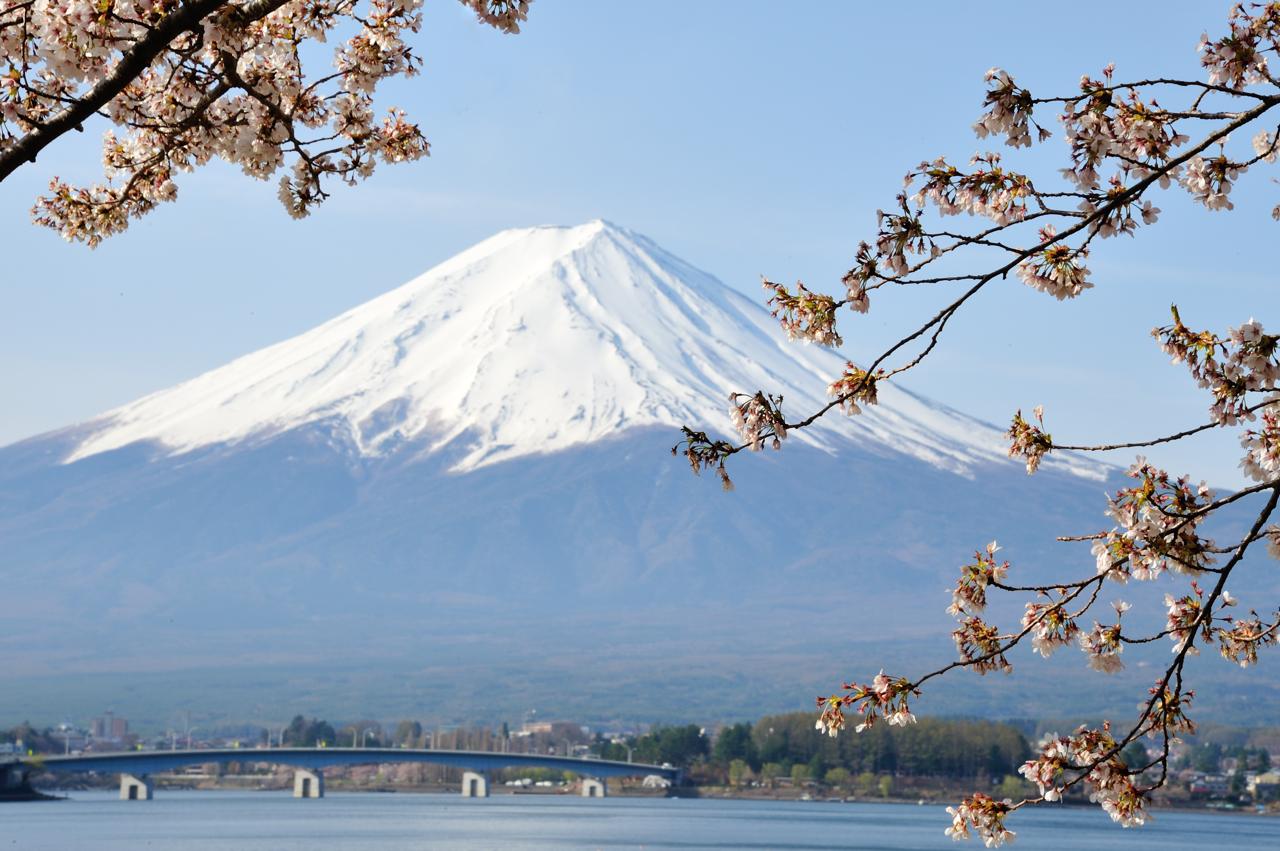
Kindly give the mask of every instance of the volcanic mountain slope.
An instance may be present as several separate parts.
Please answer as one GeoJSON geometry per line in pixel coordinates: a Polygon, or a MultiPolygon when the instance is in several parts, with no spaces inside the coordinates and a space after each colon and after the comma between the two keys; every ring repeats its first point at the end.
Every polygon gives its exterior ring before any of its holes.
{"type": "MultiPolygon", "coordinates": [[[[702,423],[728,429],[726,397],[732,390],[778,388],[798,411],[819,406],[825,382],[841,372],[842,360],[829,350],[787,344],[763,308],[630,231],[599,220],[576,228],[545,227],[501,232],[404,285],[302,335],[238,359],[231,364],[103,415],[78,429],[74,448],[63,460],[66,464],[141,442],[153,442],[168,456],[216,445],[249,446],[305,426],[326,423],[361,458],[385,456],[415,441],[418,456],[454,446],[450,472],[465,472],[493,463],[599,441],[637,427],[702,423]]],[[[889,386],[874,415],[856,420],[832,419],[799,440],[830,450],[846,445],[910,455],[958,473],[1003,456],[1000,438],[986,425],[889,386]]],[[[1073,471],[1097,477],[1099,468],[1080,464],[1073,471]]]]}
{"type": "MultiPolygon", "coordinates": [[[[844,360],[830,350],[789,343],[763,308],[630,231],[599,221],[572,228],[546,227],[501,232],[407,283],[316,328],[76,426],[0,449],[0,579],[19,606],[0,642],[14,678],[111,671],[160,679],[179,668],[228,668],[219,689],[262,703],[244,670],[287,671],[322,708],[348,691],[308,673],[346,665],[400,682],[415,670],[453,695],[467,694],[513,663],[563,697],[603,664],[624,682],[665,684],[686,675],[685,703],[714,699],[704,670],[735,671],[744,683],[774,676],[784,648],[804,644],[814,623],[844,623],[831,657],[810,657],[814,679],[837,679],[849,659],[835,650],[857,639],[943,637],[935,649],[946,656],[946,588],[965,555],[994,536],[1042,570],[1089,558],[1051,542],[1054,533],[1100,526],[1107,469],[1072,456],[1053,458],[1034,481],[1007,459],[999,430],[891,385],[881,388],[880,404],[854,419],[835,414],[790,439],[786,450],[739,460],[733,494],[693,477],[668,451],[683,423],[729,432],[727,394],[760,388],[784,393],[789,411],[816,409],[844,360]],[[696,662],[673,675],[667,664],[674,654],[696,662]]],[[[65,697],[121,705],[114,674],[65,697]]],[[[387,689],[370,685],[367,711],[376,712],[387,689]]]]}

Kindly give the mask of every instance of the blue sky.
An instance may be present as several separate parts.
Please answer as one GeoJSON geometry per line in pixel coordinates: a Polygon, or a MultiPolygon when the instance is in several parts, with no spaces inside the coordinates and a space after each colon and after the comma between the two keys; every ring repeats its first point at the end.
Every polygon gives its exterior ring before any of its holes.
{"type": "MultiPolygon", "coordinates": [[[[838,4],[537,1],[523,35],[507,38],[479,25],[453,0],[429,0],[421,44],[425,74],[384,91],[382,104],[406,107],[433,141],[433,155],[417,163],[385,168],[361,188],[342,189],[313,217],[296,223],[276,203],[275,188],[220,165],[180,180],[180,198],[93,252],[29,224],[30,202],[52,175],[91,180],[96,174],[100,126],[61,142],[0,186],[0,444],[75,422],[308,328],[392,287],[501,228],[606,218],[634,229],[758,299],[760,274],[835,289],[860,239],[873,235],[875,209],[891,204],[905,170],[940,153],[958,161],[993,146],[972,137],[988,66],[1003,66],[1036,93],[1070,93],[1081,76],[1115,60],[1119,77],[1159,74],[1200,76],[1194,47],[1202,30],[1222,30],[1227,2],[1138,3],[838,4]]],[[[1091,259],[1097,288],[1065,306],[1010,279],[980,296],[955,324],[938,356],[910,376],[906,386],[1002,425],[1016,408],[1044,404],[1054,436],[1074,443],[1128,439],[1203,423],[1208,402],[1147,336],[1176,300],[1191,323],[1222,328],[1253,317],[1280,328],[1274,249],[1280,228],[1267,214],[1280,197],[1274,172],[1247,174],[1233,213],[1208,213],[1167,192],[1161,224],[1133,240],[1110,240],[1091,259]]],[[[910,328],[928,306],[928,295],[884,293],[868,317],[848,317],[843,327],[848,356],[865,361],[910,328]]],[[[1157,461],[1223,485],[1238,481],[1235,440],[1222,434],[1152,454],[1157,461]]],[[[1064,150],[1059,135],[1042,150],[1009,159],[1014,167],[1057,168],[1064,150]]]]}

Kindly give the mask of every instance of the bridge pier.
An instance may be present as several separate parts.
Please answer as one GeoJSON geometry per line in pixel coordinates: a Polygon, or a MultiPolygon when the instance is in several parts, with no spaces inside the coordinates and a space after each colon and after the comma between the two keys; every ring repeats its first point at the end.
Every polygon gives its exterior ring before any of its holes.
{"type": "Polygon", "coordinates": [[[464,771],[462,778],[461,793],[463,797],[478,797],[485,798],[489,797],[489,784],[487,775],[478,772],[464,771]]]}
{"type": "Polygon", "coordinates": [[[140,777],[125,773],[121,775],[120,800],[153,800],[153,780],[148,776],[144,775],[140,777]]]}
{"type": "Polygon", "coordinates": [[[607,788],[606,781],[602,779],[587,778],[583,778],[582,783],[581,793],[583,797],[591,797],[602,798],[607,797],[607,788]]]}
{"type": "Polygon", "coordinates": [[[324,776],[321,770],[315,770],[297,769],[294,776],[294,786],[293,797],[298,798],[324,798],[324,776]]]}
{"type": "Polygon", "coordinates": [[[29,770],[27,766],[17,761],[0,760],[0,799],[32,793],[28,784],[28,774],[29,770]]]}

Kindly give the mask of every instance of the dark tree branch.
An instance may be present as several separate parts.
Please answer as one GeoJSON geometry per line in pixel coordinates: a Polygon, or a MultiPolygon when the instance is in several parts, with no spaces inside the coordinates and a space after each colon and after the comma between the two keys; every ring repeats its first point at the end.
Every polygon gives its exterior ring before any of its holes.
{"type": "MultiPolygon", "coordinates": [[[[205,18],[228,5],[228,0],[190,0],[167,16],[123,54],[113,71],[67,108],[49,120],[42,122],[0,153],[0,183],[24,163],[35,161],[40,152],[63,134],[78,127],[120,94],[181,36],[197,29],[205,18]]],[[[252,0],[232,12],[234,19],[243,25],[259,20],[282,6],[288,0],[252,0]]]]}

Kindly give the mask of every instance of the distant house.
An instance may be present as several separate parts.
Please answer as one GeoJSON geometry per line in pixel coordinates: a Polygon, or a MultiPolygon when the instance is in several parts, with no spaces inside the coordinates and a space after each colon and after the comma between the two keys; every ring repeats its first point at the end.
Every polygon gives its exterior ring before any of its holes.
{"type": "Polygon", "coordinates": [[[1269,800],[1280,798],[1280,772],[1274,771],[1269,771],[1257,775],[1250,779],[1247,785],[1247,791],[1257,800],[1269,800]]]}
{"type": "Polygon", "coordinates": [[[1218,774],[1211,775],[1199,775],[1192,779],[1188,785],[1188,790],[1193,796],[1208,797],[1223,797],[1229,793],[1230,781],[1229,776],[1218,774]]]}

